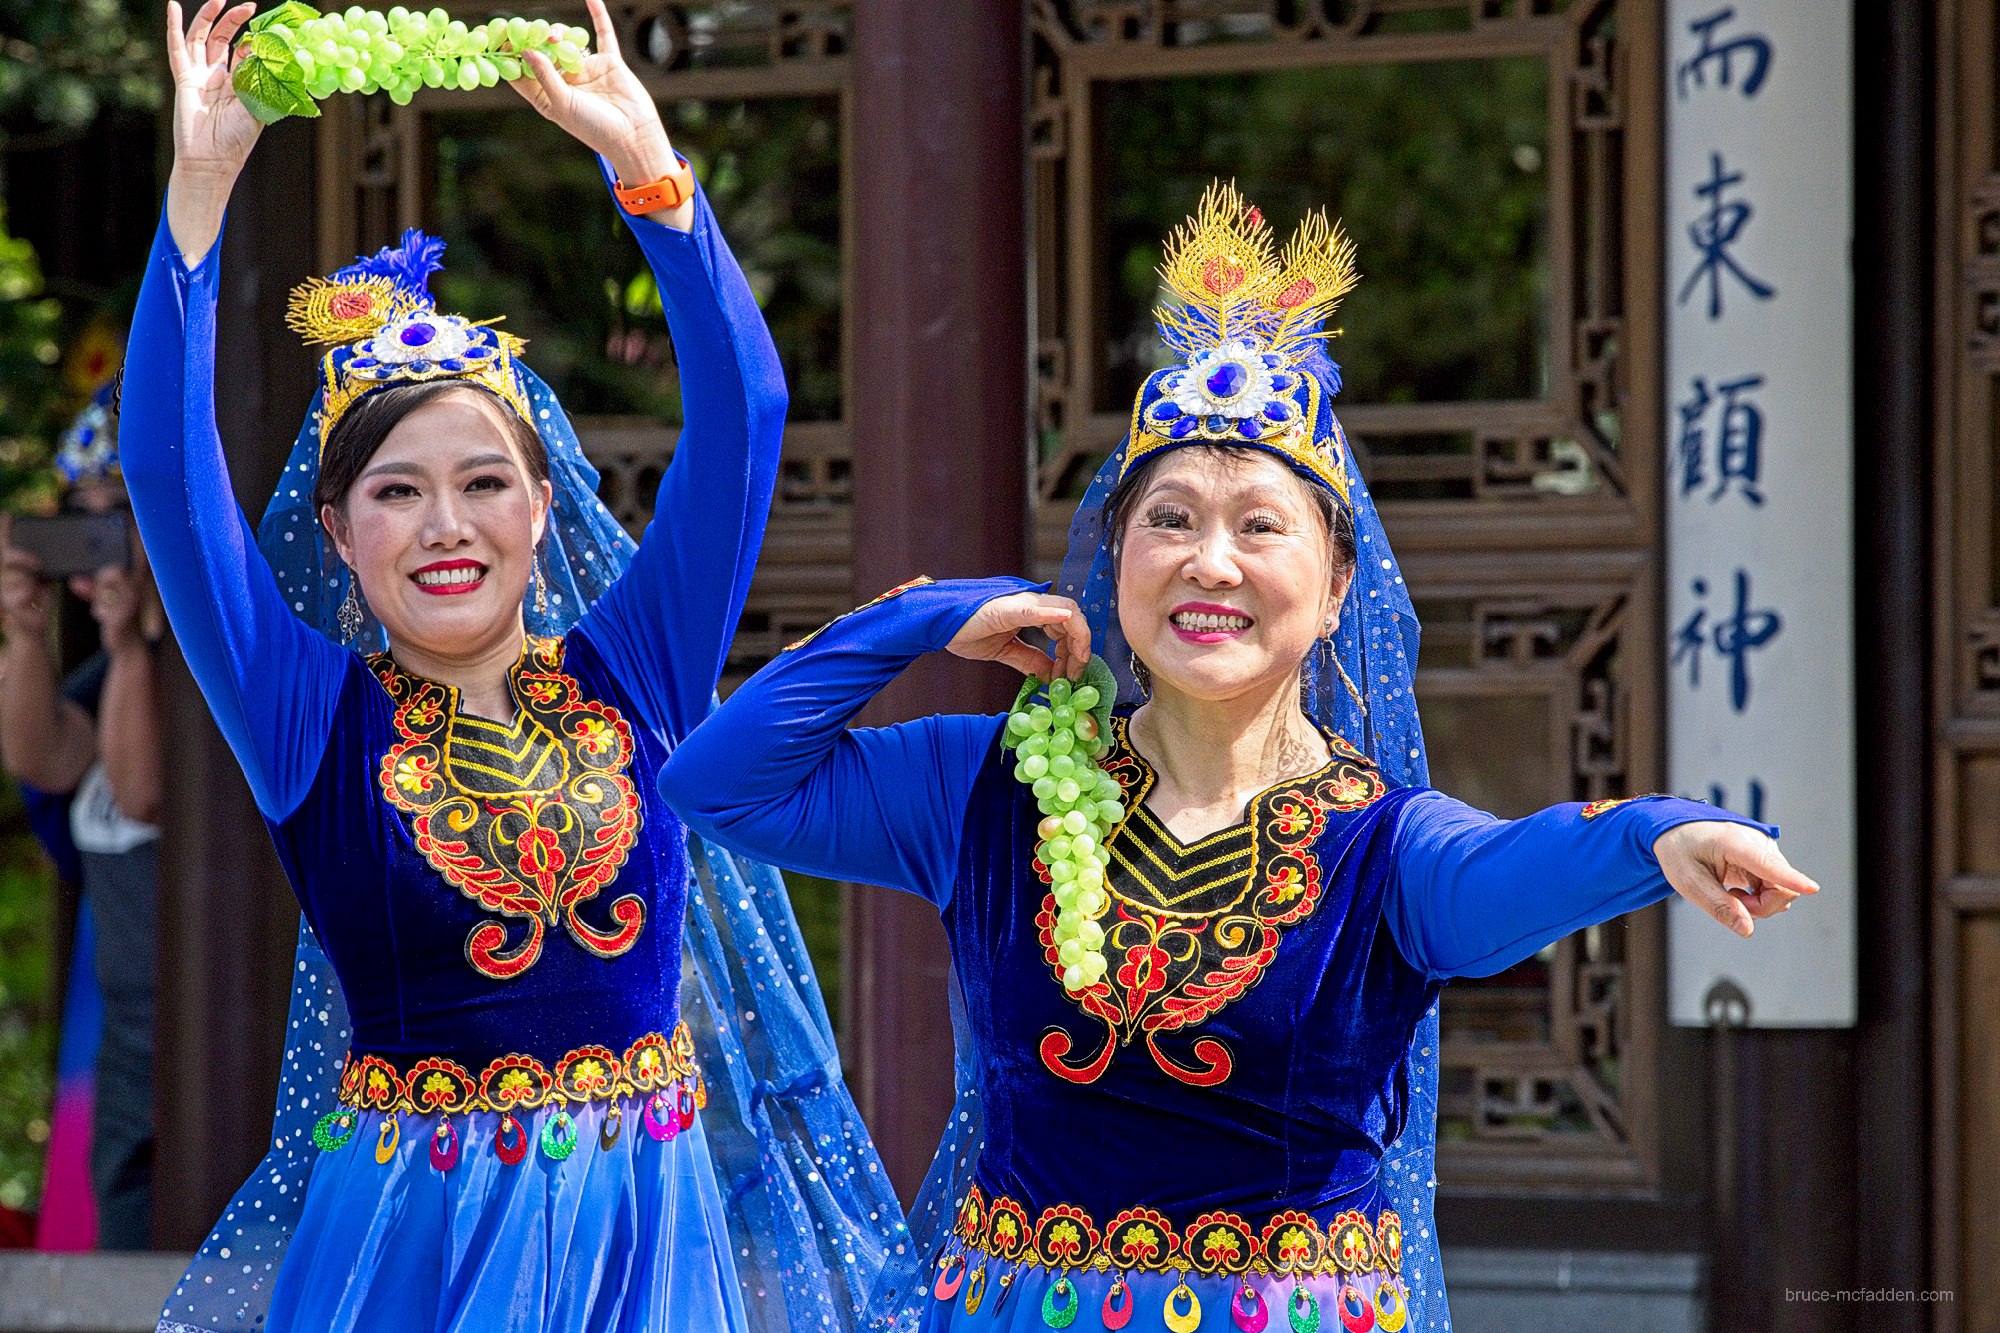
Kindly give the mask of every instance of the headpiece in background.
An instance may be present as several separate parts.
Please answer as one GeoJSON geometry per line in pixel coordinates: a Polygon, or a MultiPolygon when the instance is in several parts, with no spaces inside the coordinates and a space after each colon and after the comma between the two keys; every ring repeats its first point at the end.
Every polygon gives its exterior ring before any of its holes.
{"type": "MultiPolygon", "coordinates": [[[[841,1075],[838,1052],[809,957],[779,872],[692,836],[681,982],[682,1015],[694,1033],[710,1100],[701,1120],[730,1231],[730,1250],[754,1331],[780,1333],[796,1328],[857,1329],[867,1293],[888,1252],[908,1242],[901,1209],[841,1075]]],[[[492,388],[538,431],[548,453],[553,502],[542,558],[546,606],[531,591],[523,608],[529,634],[563,635],[626,569],[637,547],[597,496],[598,477],[552,390],[514,357],[520,343],[494,334],[497,356],[388,362],[361,349],[427,318],[456,337],[491,331],[413,304],[424,279],[438,268],[443,243],[409,231],[401,243],[300,292],[326,319],[376,320],[322,362],[322,383],[258,529],[258,542],[293,610],[328,637],[341,642],[340,610],[351,576],[325,539],[312,501],[323,442],[340,410],[379,384],[455,377],[492,388]],[[338,296],[364,290],[382,303],[366,314],[338,296]]],[[[171,1299],[162,1333],[206,1333],[261,1327],[284,1248],[297,1224],[313,1161],[312,1126],[335,1102],[350,1025],[339,982],[308,927],[301,925],[277,1109],[270,1152],[232,1201],[171,1299]]],[[[347,646],[364,654],[387,646],[372,617],[347,646]]]]}
{"type": "Polygon", "coordinates": [[[54,465],[63,490],[113,480],[121,476],[118,448],[117,379],[115,375],[97,386],[85,406],[60,436],[54,458],[54,465]]]}
{"type": "MultiPolygon", "coordinates": [[[[1308,482],[1332,490],[1353,516],[1357,560],[1335,632],[1318,643],[1303,665],[1302,703],[1309,718],[1360,748],[1395,785],[1426,785],[1428,772],[1414,689],[1420,624],[1369,492],[1354,463],[1330,402],[1340,389],[1339,369],[1324,352],[1324,319],[1356,281],[1351,244],[1321,219],[1309,219],[1276,259],[1261,214],[1227,185],[1217,183],[1168,245],[1161,279],[1175,303],[1156,310],[1162,338],[1181,361],[1151,375],[1139,392],[1131,432],[1096,474],[1077,510],[1057,591],[1078,601],[1089,619],[1097,652],[1113,666],[1123,707],[1143,701],[1118,617],[1104,505],[1119,479],[1139,461],[1168,449],[1208,445],[1261,448],[1280,455],[1308,482]]],[[[1379,1167],[1386,1203],[1404,1218],[1410,1333],[1449,1333],[1449,1323],[1434,1220],[1439,1021],[1435,1003],[1418,1023],[1407,1057],[1410,1071],[1406,1124],[1379,1167]]],[[[953,985],[958,1101],[943,1143],[909,1215],[912,1250],[885,1270],[871,1309],[878,1318],[918,1312],[925,1293],[925,1265],[947,1238],[985,1135],[971,1038],[953,985]]]]}
{"type": "Polygon", "coordinates": [[[414,228],[404,231],[400,244],[359,259],[328,277],[309,280],[292,291],[286,322],[310,344],[336,344],[319,362],[321,408],[318,440],[321,450],[345,413],[366,393],[382,387],[458,379],[488,389],[533,426],[527,388],[515,367],[524,340],[491,327],[495,321],[476,322],[437,310],[427,284],[431,274],[441,269],[445,243],[414,228]]]}

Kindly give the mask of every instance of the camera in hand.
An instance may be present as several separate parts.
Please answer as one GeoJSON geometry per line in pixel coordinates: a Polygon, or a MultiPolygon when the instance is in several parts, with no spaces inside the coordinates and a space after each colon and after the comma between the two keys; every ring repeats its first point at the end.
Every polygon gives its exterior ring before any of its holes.
{"type": "Polygon", "coordinates": [[[11,544],[38,557],[45,577],[58,580],[75,575],[90,574],[107,567],[125,568],[130,566],[129,515],[122,511],[98,513],[67,513],[50,516],[15,516],[12,522],[11,544]]]}

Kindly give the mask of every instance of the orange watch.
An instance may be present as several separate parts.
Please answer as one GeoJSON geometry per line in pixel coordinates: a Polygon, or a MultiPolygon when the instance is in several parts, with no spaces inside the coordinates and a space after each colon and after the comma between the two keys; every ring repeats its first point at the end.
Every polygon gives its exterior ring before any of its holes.
{"type": "Polygon", "coordinates": [[[649,182],[628,186],[621,181],[614,181],[614,194],[620,205],[628,214],[641,215],[665,208],[675,208],[693,196],[694,181],[690,165],[676,153],[674,165],[667,173],[649,182]]]}

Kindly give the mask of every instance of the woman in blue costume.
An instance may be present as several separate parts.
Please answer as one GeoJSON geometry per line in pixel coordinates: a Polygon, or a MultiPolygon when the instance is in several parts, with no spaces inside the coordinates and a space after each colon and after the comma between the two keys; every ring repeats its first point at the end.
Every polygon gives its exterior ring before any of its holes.
{"type": "Polygon", "coordinates": [[[229,88],[228,45],[252,11],[210,0],[185,32],[169,5],[177,156],[139,304],[124,389],[126,481],[186,658],[250,782],[305,915],[274,1145],[166,1306],[163,1329],[643,1330],[847,1327],[902,1222],[840,1079],[820,1004],[776,875],[693,841],[644,780],[708,710],[764,530],[786,403],[778,359],[744,278],[595,0],[598,52],[566,80],[537,55],[518,91],[599,155],[660,288],[678,359],[686,421],[649,530],[636,549],[604,509],[566,416],[507,333],[435,309],[425,287],[443,246],[419,234],[293,294],[293,327],[323,344],[319,391],[254,545],[233,496],[214,417],[215,327],[222,210],[259,129],[229,88]]]}
{"type": "Polygon", "coordinates": [[[1740,932],[1814,886],[1787,865],[1763,826],[1671,797],[1557,807],[1501,822],[1428,788],[1411,688],[1417,622],[1329,401],[1340,381],[1322,349],[1325,318],[1354,279],[1349,248],[1316,218],[1279,254],[1257,212],[1220,187],[1167,249],[1160,328],[1175,358],[1141,389],[1128,438],[1097,478],[1076,520],[1062,598],[1009,578],[909,585],[800,643],[740,689],[668,760],[661,789],[693,828],[728,846],[816,873],[911,890],[941,910],[959,982],[960,1108],[913,1222],[916,1262],[887,1271],[871,1312],[891,1327],[1206,1329],[1448,1328],[1429,1210],[1435,1115],[1436,997],[1449,977],[1493,974],[1574,930],[1683,892],[1740,932]],[[1002,749],[1002,718],[946,715],[880,729],[847,729],[854,712],[917,656],[938,650],[1074,678],[1094,639],[1124,678],[1102,764],[1122,788],[1102,883],[1070,897],[1035,852],[1052,833],[1024,780],[1050,777],[1002,749]],[[1074,901],[1097,925],[1058,944],[1059,914],[1074,901]],[[1055,664],[1016,636],[1033,627],[1056,637],[1055,664]]]}

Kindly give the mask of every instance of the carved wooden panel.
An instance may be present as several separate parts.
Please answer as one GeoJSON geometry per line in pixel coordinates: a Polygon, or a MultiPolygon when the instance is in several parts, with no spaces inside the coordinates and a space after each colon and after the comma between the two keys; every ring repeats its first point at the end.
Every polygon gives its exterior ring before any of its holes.
{"type": "MultiPolygon", "coordinates": [[[[1059,567],[1075,497],[1124,432],[1149,332],[1130,315],[1146,303],[1142,241],[1126,240],[1126,164],[1162,173],[1231,175],[1283,230],[1291,216],[1265,201],[1323,202],[1359,235],[1379,220],[1356,214],[1336,165],[1368,166],[1313,145],[1313,135],[1370,132],[1341,120],[1405,67],[1415,80],[1492,75],[1497,93],[1529,87],[1528,126],[1473,167],[1527,173],[1541,184],[1507,262],[1537,274],[1529,357],[1512,379],[1492,371],[1492,360],[1515,354],[1518,335],[1503,329],[1449,375],[1353,359],[1357,325],[1435,297],[1412,273],[1374,269],[1362,244],[1363,287],[1340,314],[1351,333],[1333,349],[1350,379],[1339,409],[1402,558],[1426,628],[1419,684],[1437,785],[1502,813],[1656,787],[1659,773],[1658,480],[1657,4],[1633,0],[1034,0],[1030,125],[1035,298],[1033,428],[1040,453],[1032,548],[1042,577],[1059,567]],[[1198,80],[1247,109],[1212,162],[1201,120],[1177,119],[1170,85],[1198,80]],[[1331,109],[1253,121],[1258,103],[1303,89],[1331,109]],[[1370,281],[1398,295],[1366,307],[1370,281]],[[1263,154],[1255,134],[1293,135],[1263,154]]],[[[1447,1184],[1627,1189],[1656,1180],[1655,1069],[1663,931],[1655,913],[1570,938],[1505,976],[1446,988],[1441,1171],[1447,1184]]],[[[1394,86],[1372,125],[1422,124],[1421,99],[1394,86]]],[[[1154,236],[1193,203],[1194,183],[1179,209],[1150,218],[1154,236]]],[[[1395,142],[1361,146],[1377,158],[1396,158],[1395,142]]],[[[1410,247],[1400,262],[1421,270],[1423,247],[1410,247]]],[[[1372,354],[1393,363],[1402,348],[1379,345],[1372,354]]],[[[1393,254],[1395,229],[1372,227],[1393,254]]]]}
{"type": "Polygon", "coordinates": [[[1938,29],[1936,346],[1938,446],[1933,472],[1935,652],[1935,894],[1932,913],[1934,976],[1934,1286],[1956,1292],[1956,1300],[1935,1306],[1935,1327],[1946,1330],[2000,1327],[2000,1203],[1990,1148],[2000,1130],[2000,913],[2000,99],[1993,76],[2000,39],[2000,5],[1991,0],[1939,0],[1938,29]]]}

